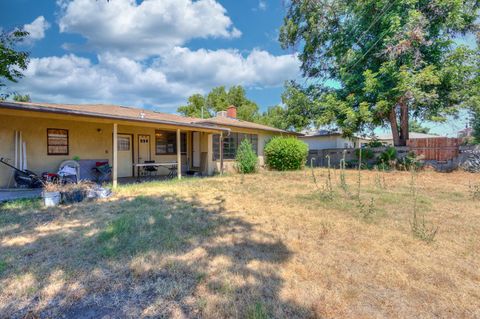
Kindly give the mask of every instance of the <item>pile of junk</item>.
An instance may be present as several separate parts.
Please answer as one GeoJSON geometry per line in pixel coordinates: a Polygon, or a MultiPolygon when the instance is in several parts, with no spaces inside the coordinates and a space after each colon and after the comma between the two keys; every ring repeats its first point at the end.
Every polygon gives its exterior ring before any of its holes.
{"type": "Polygon", "coordinates": [[[28,189],[37,188],[43,188],[42,197],[44,198],[46,206],[55,206],[61,203],[67,204],[71,203],[80,202],[86,199],[93,199],[106,198],[111,196],[111,189],[102,186],[92,181],[84,181],[80,180],[80,166],[78,162],[74,160],[66,160],[61,163],[56,173],[44,172],[40,176],[24,167],[22,169],[10,164],[6,158],[0,157],[0,163],[10,167],[13,171],[13,177],[16,187],[28,189]]]}

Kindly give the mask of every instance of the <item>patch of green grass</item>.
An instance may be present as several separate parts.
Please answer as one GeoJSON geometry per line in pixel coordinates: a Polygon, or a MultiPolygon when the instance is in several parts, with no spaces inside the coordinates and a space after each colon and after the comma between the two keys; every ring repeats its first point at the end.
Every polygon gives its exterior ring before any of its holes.
{"type": "Polygon", "coordinates": [[[202,212],[191,204],[176,198],[138,196],[133,200],[122,205],[122,209],[118,217],[109,222],[100,232],[96,238],[97,247],[103,257],[114,258],[127,255],[132,255],[150,250],[175,251],[196,237],[204,238],[213,234],[214,223],[203,219],[209,212],[202,212]]]}
{"type": "Polygon", "coordinates": [[[40,209],[41,207],[41,200],[39,199],[19,199],[21,200],[7,201],[9,202],[0,203],[0,212],[3,211],[21,210],[36,209],[40,209]]]}
{"type": "Polygon", "coordinates": [[[255,304],[250,307],[247,313],[247,316],[245,316],[249,319],[266,319],[270,318],[267,312],[266,308],[263,303],[259,302],[256,302],[255,304]]]}
{"type": "Polygon", "coordinates": [[[6,270],[8,265],[7,262],[6,262],[2,260],[0,260],[0,277],[6,270]]]}
{"type": "Polygon", "coordinates": [[[20,224],[26,221],[27,222],[31,219],[32,215],[33,215],[40,211],[41,207],[41,201],[37,199],[25,199],[21,200],[18,200],[0,203],[0,227],[4,226],[8,224],[20,224]]]}

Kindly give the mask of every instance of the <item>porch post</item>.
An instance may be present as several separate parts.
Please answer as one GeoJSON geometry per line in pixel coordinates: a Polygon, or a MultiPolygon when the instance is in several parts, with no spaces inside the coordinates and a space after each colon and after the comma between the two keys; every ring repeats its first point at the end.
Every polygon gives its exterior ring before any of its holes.
{"type": "Polygon", "coordinates": [[[221,132],[220,135],[219,145],[220,165],[220,174],[223,174],[224,170],[223,165],[224,167],[223,150],[224,146],[223,139],[223,132],[221,132]]]}
{"type": "Polygon", "coordinates": [[[178,179],[181,179],[181,134],[180,129],[177,129],[176,135],[177,141],[177,175],[178,179]]]}
{"type": "Polygon", "coordinates": [[[118,166],[117,168],[118,158],[118,152],[117,139],[118,127],[117,123],[114,123],[113,126],[113,164],[112,177],[112,181],[113,189],[117,187],[118,166]]]}

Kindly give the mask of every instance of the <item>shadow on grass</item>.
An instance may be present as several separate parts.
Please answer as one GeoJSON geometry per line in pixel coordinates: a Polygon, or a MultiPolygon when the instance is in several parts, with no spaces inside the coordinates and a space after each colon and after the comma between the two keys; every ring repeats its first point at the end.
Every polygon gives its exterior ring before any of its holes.
{"type": "Polygon", "coordinates": [[[142,196],[95,203],[84,203],[74,206],[46,210],[33,206],[4,205],[0,207],[0,270],[0,283],[5,289],[0,295],[0,314],[20,319],[31,310],[40,317],[97,318],[106,315],[113,317],[239,317],[243,318],[290,317],[309,317],[311,312],[298,305],[282,300],[279,295],[284,281],[278,274],[279,266],[291,257],[291,253],[284,244],[259,230],[255,226],[236,217],[224,207],[225,201],[221,196],[212,199],[208,205],[193,198],[186,199],[171,195],[159,196],[142,196]]]}

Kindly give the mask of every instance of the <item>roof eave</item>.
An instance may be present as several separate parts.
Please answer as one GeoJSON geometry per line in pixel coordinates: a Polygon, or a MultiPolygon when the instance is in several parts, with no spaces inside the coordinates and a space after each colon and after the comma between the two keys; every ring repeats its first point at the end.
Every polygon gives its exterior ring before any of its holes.
{"type": "Polygon", "coordinates": [[[273,129],[253,127],[249,127],[238,125],[231,124],[219,123],[212,121],[204,120],[206,121],[201,121],[200,123],[216,125],[227,126],[246,129],[257,130],[269,132],[274,132],[278,133],[291,134],[299,136],[301,136],[304,134],[295,132],[287,131],[279,129],[271,128],[273,129]]]}
{"type": "Polygon", "coordinates": [[[214,130],[221,132],[222,131],[229,131],[229,129],[222,128],[218,127],[213,128],[210,126],[205,126],[200,124],[186,123],[171,121],[140,118],[126,117],[89,112],[56,108],[50,108],[45,106],[39,105],[32,105],[20,104],[9,102],[5,102],[1,101],[0,104],[0,108],[28,111],[57,114],[80,116],[108,119],[117,120],[121,120],[138,122],[160,124],[177,126],[193,128],[198,128],[214,130]]]}

